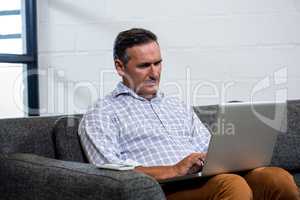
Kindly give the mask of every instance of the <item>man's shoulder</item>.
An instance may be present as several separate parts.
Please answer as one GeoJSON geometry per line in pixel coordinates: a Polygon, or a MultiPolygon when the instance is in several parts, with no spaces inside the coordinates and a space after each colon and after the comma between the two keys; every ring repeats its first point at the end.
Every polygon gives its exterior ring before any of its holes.
{"type": "Polygon", "coordinates": [[[113,109],[113,104],[114,106],[113,99],[113,98],[111,94],[109,94],[107,95],[99,98],[88,108],[87,113],[88,114],[90,112],[101,112],[110,113],[113,109]]]}

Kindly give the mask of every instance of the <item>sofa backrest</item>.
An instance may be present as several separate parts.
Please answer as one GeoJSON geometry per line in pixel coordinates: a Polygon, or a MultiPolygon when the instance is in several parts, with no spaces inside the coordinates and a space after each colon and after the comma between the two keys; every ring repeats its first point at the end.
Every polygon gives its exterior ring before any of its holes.
{"type": "Polygon", "coordinates": [[[274,149],[271,164],[275,166],[279,166],[286,169],[300,171],[300,100],[291,100],[287,102],[287,132],[278,135],[276,143],[274,149]]]}
{"type": "Polygon", "coordinates": [[[55,158],[55,153],[53,141],[52,137],[53,125],[57,118],[58,117],[31,117],[27,118],[0,119],[0,153],[31,153],[51,158],[55,158]]]}
{"type": "Polygon", "coordinates": [[[30,153],[50,158],[55,158],[70,161],[87,162],[82,150],[77,133],[78,125],[82,115],[68,115],[66,116],[58,116],[36,117],[20,118],[0,119],[0,153],[10,154],[11,153],[30,153]]]}
{"type": "MultiPolygon", "coordinates": [[[[300,109],[300,100],[288,100],[287,103],[287,131],[278,135],[276,143],[273,152],[273,156],[271,161],[271,165],[276,166],[282,167],[289,170],[295,170],[299,171],[300,169],[300,109]]],[[[218,106],[199,106],[194,108],[195,112],[204,124],[211,130],[217,127],[218,106]]]]}
{"type": "MultiPolygon", "coordinates": [[[[78,125],[82,115],[68,115],[70,116],[39,117],[12,119],[0,119],[0,153],[15,153],[19,152],[24,153],[32,153],[48,157],[71,161],[86,162],[87,160],[82,150],[79,139],[77,135],[78,125]]],[[[288,110],[287,133],[283,133],[279,135],[275,146],[272,161],[272,165],[283,167],[290,170],[300,170],[300,100],[296,100],[294,101],[288,101],[288,110]]],[[[213,106],[195,106],[194,111],[205,125],[210,129],[217,120],[218,110],[218,105],[213,106]]]]}
{"type": "Polygon", "coordinates": [[[68,161],[75,161],[85,163],[87,162],[87,160],[82,148],[79,137],[78,136],[78,128],[82,115],[76,115],[78,116],[73,115],[75,116],[63,116],[57,119],[57,120],[54,125],[53,133],[53,137],[55,149],[55,157],[58,159],[68,161]]]}

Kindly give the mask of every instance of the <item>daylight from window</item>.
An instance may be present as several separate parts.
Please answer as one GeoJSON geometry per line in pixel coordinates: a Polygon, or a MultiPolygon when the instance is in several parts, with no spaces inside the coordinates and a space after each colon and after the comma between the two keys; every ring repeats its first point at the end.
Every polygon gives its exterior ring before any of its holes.
{"type": "MultiPolygon", "coordinates": [[[[0,118],[13,117],[20,117],[24,116],[24,93],[25,85],[23,73],[25,64],[3,63],[0,62],[0,96],[1,100],[0,109],[0,118]]],[[[23,54],[24,44],[25,40],[24,39],[25,27],[23,14],[22,7],[22,0],[0,0],[0,54],[23,54]]]]}

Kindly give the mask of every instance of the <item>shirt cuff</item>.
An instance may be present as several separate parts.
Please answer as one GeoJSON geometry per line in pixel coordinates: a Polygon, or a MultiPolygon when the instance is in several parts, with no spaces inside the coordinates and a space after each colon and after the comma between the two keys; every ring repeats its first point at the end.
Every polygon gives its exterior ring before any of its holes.
{"type": "Polygon", "coordinates": [[[130,159],[126,159],[126,160],[121,162],[121,164],[129,165],[135,167],[142,166],[142,164],[140,164],[140,163],[130,159]]]}

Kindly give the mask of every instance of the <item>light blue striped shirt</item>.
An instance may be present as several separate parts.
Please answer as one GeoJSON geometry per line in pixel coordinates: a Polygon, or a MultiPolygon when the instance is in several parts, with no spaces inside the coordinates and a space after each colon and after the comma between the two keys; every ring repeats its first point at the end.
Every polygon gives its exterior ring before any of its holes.
{"type": "Polygon", "coordinates": [[[79,134],[83,148],[90,162],[96,165],[100,165],[106,163],[118,163],[148,166],[173,165],[181,160],[188,155],[195,152],[206,152],[209,144],[210,134],[206,127],[200,121],[192,109],[176,98],[172,97],[166,97],[158,91],[157,96],[149,100],[139,96],[132,90],[120,82],[112,93],[99,100],[87,111],[82,120],[79,127],[79,134]]]}

